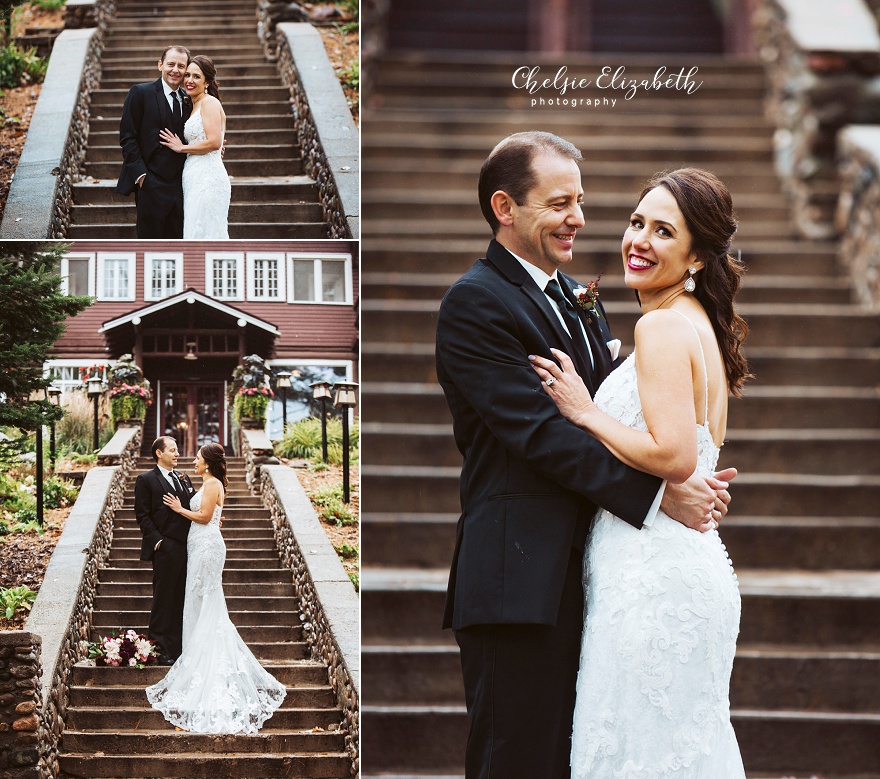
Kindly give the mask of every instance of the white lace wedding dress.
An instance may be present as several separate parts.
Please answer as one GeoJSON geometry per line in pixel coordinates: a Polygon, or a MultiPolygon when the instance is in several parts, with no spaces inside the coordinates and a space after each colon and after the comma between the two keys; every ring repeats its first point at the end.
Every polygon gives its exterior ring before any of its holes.
{"type": "MultiPolygon", "coordinates": [[[[228,214],[231,196],[231,184],[222,159],[221,152],[217,150],[204,154],[188,154],[183,171],[184,223],[183,239],[228,239],[228,214]]],[[[200,111],[194,111],[184,125],[184,137],[188,143],[207,139],[200,111]]]]}
{"type": "MultiPolygon", "coordinates": [[[[571,766],[574,779],[746,779],[730,717],[729,684],[740,617],[740,596],[732,564],[716,530],[698,534],[660,512],[650,527],[639,530],[601,509],[596,517],[584,563],[586,610],[573,728],[571,766]]],[[[634,353],[602,383],[594,401],[602,410],[632,428],[646,430],[638,392],[634,353]]],[[[707,424],[698,426],[698,471],[706,476],[714,472],[719,453],[707,424]]]]}
{"type": "MultiPolygon", "coordinates": [[[[185,730],[200,733],[256,733],[281,704],[286,694],[286,688],[265,670],[244,643],[229,618],[222,586],[222,574],[227,550],[220,531],[221,506],[217,506],[209,524],[192,523],[187,539],[187,571],[183,626],[183,652],[162,681],[146,689],[148,700],[172,724],[185,730]]],[[[200,506],[204,491],[200,490],[191,498],[190,507],[196,512],[200,506]]]]}

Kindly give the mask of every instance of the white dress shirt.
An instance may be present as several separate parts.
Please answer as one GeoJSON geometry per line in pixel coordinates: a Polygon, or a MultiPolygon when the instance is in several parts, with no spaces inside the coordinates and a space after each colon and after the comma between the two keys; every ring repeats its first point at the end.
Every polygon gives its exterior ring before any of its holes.
{"type": "MultiPolygon", "coordinates": [[[[550,276],[540,268],[516,255],[508,249],[510,253],[514,256],[544,293],[550,303],[560,322],[570,336],[571,334],[556,303],[546,292],[546,287],[551,279],[558,281],[556,270],[550,276]]],[[[661,504],[667,482],[664,479],[655,498],[644,519],[643,526],[650,527],[653,523],[661,504]]],[[[579,323],[583,332],[583,336],[589,351],[591,364],[595,369],[595,364],[590,345],[583,323],[578,316],[579,323]]]]}

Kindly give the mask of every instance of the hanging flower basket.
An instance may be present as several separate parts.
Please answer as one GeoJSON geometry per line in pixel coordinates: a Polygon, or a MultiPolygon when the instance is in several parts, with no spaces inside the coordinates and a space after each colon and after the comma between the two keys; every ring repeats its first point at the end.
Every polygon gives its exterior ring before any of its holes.
{"type": "Polygon", "coordinates": [[[235,416],[243,428],[252,429],[262,429],[266,422],[266,411],[270,399],[274,393],[268,387],[254,388],[243,388],[237,392],[234,401],[235,416]]]}

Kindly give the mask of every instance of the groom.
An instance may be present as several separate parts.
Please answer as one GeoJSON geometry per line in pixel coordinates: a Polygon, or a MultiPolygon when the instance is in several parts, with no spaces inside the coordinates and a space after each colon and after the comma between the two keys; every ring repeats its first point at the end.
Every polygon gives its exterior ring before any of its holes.
{"type": "Polygon", "coordinates": [[[466,779],[567,779],[576,679],[583,619],[582,558],[591,519],[598,504],[637,528],[652,521],[658,507],[690,527],[708,530],[708,512],[720,521],[730,497],[721,482],[694,477],[683,485],[663,485],[660,479],[624,466],[591,436],[563,419],[528,362],[530,353],[552,358],[551,346],[569,352],[592,394],[614,366],[607,320],[585,314],[574,301],[573,280],[558,271],[571,261],[575,232],[584,226],[579,152],[571,143],[545,132],[516,133],[499,143],[484,164],[479,179],[479,204],[495,235],[486,254],[446,294],[439,313],[437,336],[437,373],[453,415],[455,440],[464,457],[460,489],[462,503],[447,594],[443,628],[452,628],[459,644],[470,726],[466,758],[466,779]]]}
{"type": "Polygon", "coordinates": [[[190,508],[190,499],[194,492],[190,478],[174,470],[179,456],[176,440],[164,435],[154,441],[151,451],[157,465],[153,470],[138,476],[135,485],[135,514],[143,536],[140,560],[152,560],[153,572],[153,595],[149,624],[149,638],[160,647],[159,664],[171,665],[182,652],[182,627],[186,577],[187,551],[187,536],[192,522],[165,505],[162,498],[166,494],[176,494],[184,508],[190,508]]]}
{"type": "Polygon", "coordinates": [[[183,127],[192,110],[192,104],[181,89],[183,77],[190,60],[190,52],[184,46],[169,46],[162,54],[157,66],[161,75],[156,81],[133,86],[126,97],[120,124],[120,141],[124,160],[116,191],[126,196],[135,191],[138,238],[183,239],[183,206],[182,173],[186,155],[177,153],[160,144],[159,131],[169,127],[185,143],[183,127]]]}

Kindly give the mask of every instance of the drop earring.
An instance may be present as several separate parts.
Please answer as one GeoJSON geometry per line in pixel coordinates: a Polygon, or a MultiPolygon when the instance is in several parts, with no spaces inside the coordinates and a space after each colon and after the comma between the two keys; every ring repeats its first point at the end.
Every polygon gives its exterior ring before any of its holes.
{"type": "Polygon", "coordinates": [[[694,292],[696,285],[693,277],[696,272],[696,268],[694,266],[690,266],[688,270],[690,276],[685,280],[684,287],[685,291],[690,293],[694,292]]]}

